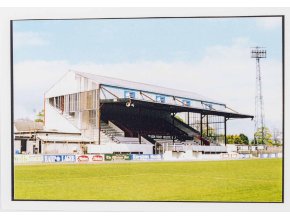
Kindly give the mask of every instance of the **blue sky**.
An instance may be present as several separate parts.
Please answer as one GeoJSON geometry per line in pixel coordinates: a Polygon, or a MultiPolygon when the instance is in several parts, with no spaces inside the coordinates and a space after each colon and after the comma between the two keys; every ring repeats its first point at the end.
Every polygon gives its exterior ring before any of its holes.
{"type": "Polygon", "coordinates": [[[207,47],[215,45],[226,45],[237,37],[248,38],[253,46],[262,45],[271,51],[268,57],[281,59],[281,31],[270,31],[266,28],[259,28],[255,18],[250,18],[190,19],[184,19],[144,19],[92,20],[70,20],[40,21],[20,21],[14,22],[14,30],[16,33],[21,32],[33,32],[43,40],[43,47],[36,46],[17,49],[15,55],[15,62],[30,59],[53,60],[65,59],[72,63],[86,61],[97,63],[133,62],[137,60],[188,61],[199,61],[203,56],[207,47]]]}
{"type": "MultiPolygon", "coordinates": [[[[263,91],[265,104],[266,124],[270,129],[275,128],[282,129],[282,34],[282,21],[281,17],[265,18],[198,18],[143,19],[66,20],[13,21],[14,45],[14,58],[15,118],[33,118],[35,112],[43,108],[43,93],[68,70],[73,69],[104,75],[196,92],[208,97],[225,103],[239,112],[254,115],[255,81],[255,60],[250,58],[250,47],[257,46],[267,47],[268,57],[261,62],[263,91]]],[[[253,135],[254,123],[249,120],[239,120],[229,122],[229,133],[238,133],[242,131],[249,135],[253,135]]]]}

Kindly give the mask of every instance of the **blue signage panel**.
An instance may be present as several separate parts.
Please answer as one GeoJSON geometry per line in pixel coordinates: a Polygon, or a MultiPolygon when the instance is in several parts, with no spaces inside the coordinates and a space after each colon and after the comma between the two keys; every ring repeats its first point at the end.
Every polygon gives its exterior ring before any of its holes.
{"type": "Polygon", "coordinates": [[[149,160],[150,159],[150,155],[148,154],[132,154],[131,159],[134,160],[149,160]]]}
{"type": "Polygon", "coordinates": [[[76,162],[76,156],[74,155],[44,155],[44,158],[43,159],[45,163],[49,163],[62,162],[76,162]]]}
{"type": "Polygon", "coordinates": [[[158,154],[150,154],[150,160],[162,160],[162,155],[158,154]]]}
{"type": "Polygon", "coordinates": [[[131,160],[162,160],[162,155],[158,154],[132,154],[131,156],[131,160]]]}

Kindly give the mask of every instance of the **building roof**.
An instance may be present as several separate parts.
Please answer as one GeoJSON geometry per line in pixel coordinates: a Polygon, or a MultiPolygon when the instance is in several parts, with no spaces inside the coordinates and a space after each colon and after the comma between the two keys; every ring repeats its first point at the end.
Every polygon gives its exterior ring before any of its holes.
{"type": "MultiPolygon", "coordinates": [[[[139,100],[133,99],[135,100],[131,100],[134,105],[134,107],[138,107],[143,108],[165,111],[173,113],[174,111],[175,113],[182,112],[189,112],[200,113],[204,115],[211,115],[222,116],[228,118],[249,118],[253,119],[255,117],[254,116],[246,114],[242,114],[234,111],[226,110],[212,110],[208,109],[196,108],[179,105],[174,105],[160,104],[158,103],[139,100]]],[[[121,106],[126,107],[125,104],[129,99],[123,98],[124,99],[119,99],[115,101],[109,100],[103,100],[102,102],[103,104],[108,105],[121,106]]]]}
{"type": "Polygon", "coordinates": [[[224,103],[216,101],[212,99],[208,98],[196,93],[187,91],[174,89],[172,88],[168,88],[160,86],[137,82],[130,81],[121,79],[104,76],[89,73],[74,71],[73,72],[81,76],[89,79],[94,81],[98,84],[103,85],[119,88],[136,90],[139,91],[150,92],[156,94],[166,95],[178,97],[193,100],[218,104],[222,105],[226,105],[224,103]]]}
{"type": "Polygon", "coordinates": [[[72,135],[81,135],[81,133],[71,132],[67,132],[55,130],[45,130],[47,129],[41,130],[36,130],[32,129],[34,130],[30,130],[16,131],[14,129],[14,131],[16,135],[35,134],[55,134],[72,135]]]}
{"type": "Polygon", "coordinates": [[[24,131],[30,131],[43,130],[44,126],[43,127],[43,123],[39,122],[35,122],[30,120],[18,120],[14,122],[14,130],[15,132],[19,131],[17,132],[24,131]]]}
{"type": "Polygon", "coordinates": [[[72,136],[66,135],[47,135],[49,136],[43,135],[38,135],[37,138],[45,142],[59,142],[64,143],[68,142],[85,143],[91,143],[95,141],[90,139],[89,139],[82,136],[78,136],[76,135],[72,136]]]}

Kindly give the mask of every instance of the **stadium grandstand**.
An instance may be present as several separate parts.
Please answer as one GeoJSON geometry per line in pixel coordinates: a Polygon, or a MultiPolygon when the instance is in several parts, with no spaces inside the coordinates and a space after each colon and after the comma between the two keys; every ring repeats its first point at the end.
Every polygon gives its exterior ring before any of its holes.
{"type": "MultiPolygon", "coordinates": [[[[58,149],[58,153],[96,153],[163,154],[167,151],[174,152],[181,152],[185,151],[200,152],[204,154],[211,153],[226,153],[227,120],[231,119],[248,118],[253,119],[253,116],[239,113],[229,108],[226,104],[207,98],[195,93],[114,78],[70,70],[45,93],[44,102],[44,129],[39,131],[42,135],[33,137],[37,140],[35,144],[37,151],[56,151],[58,146],[54,142],[57,134],[59,144],[66,144],[65,150],[58,149]],[[74,143],[69,139],[73,136],[78,138],[78,143],[74,143]],[[49,149],[52,145],[54,149],[49,149]]],[[[33,136],[33,130],[29,133],[33,136]]],[[[22,134],[20,130],[18,137],[22,134]]]]}

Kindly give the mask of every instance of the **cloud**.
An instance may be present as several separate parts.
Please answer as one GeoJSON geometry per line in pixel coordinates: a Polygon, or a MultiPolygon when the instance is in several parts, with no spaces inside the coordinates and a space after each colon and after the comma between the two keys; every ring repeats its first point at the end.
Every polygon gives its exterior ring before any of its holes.
{"type": "MultiPolygon", "coordinates": [[[[239,38],[232,41],[231,46],[215,46],[208,48],[202,60],[198,62],[190,61],[183,62],[141,61],[130,63],[104,64],[96,64],[89,62],[85,63],[71,64],[65,61],[26,61],[15,64],[15,103],[16,117],[20,118],[25,111],[41,110],[43,103],[43,94],[48,89],[64,74],[71,69],[129,80],[195,92],[212,99],[225,103],[230,107],[242,113],[255,115],[255,60],[250,58],[250,43],[247,39],[239,38]],[[17,107],[22,108],[27,108],[20,113],[17,112],[17,107]]],[[[270,128],[275,127],[282,128],[282,67],[282,63],[269,58],[261,62],[263,92],[265,105],[266,123],[270,128]]],[[[229,133],[238,133],[242,131],[251,136],[254,128],[254,121],[246,120],[229,121],[229,133]]]]}
{"type": "Polygon", "coordinates": [[[40,33],[34,32],[15,32],[13,35],[13,40],[15,48],[30,46],[40,46],[47,45],[49,44],[48,40],[46,40],[44,35],[40,33]]]}
{"type": "Polygon", "coordinates": [[[256,18],[257,20],[257,25],[258,27],[266,30],[270,30],[274,29],[278,27],[281,27],[282,23],[282,18],[280,17],[259,17],[261,18],[256,18]]]}

